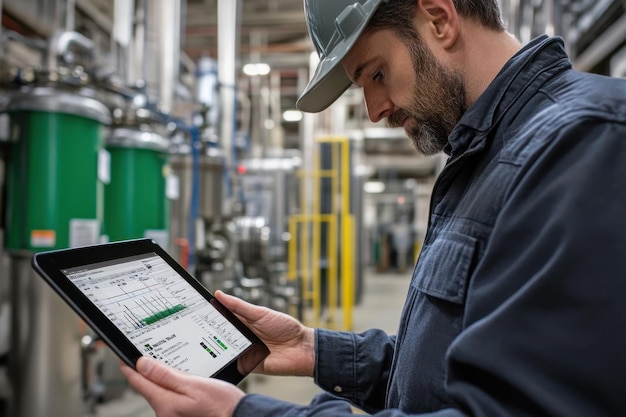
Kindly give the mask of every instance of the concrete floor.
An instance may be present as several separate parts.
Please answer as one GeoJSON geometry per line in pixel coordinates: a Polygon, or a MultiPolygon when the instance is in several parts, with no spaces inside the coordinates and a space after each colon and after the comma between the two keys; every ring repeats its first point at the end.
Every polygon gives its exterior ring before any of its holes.
{"type": "MultiPolygon", "coordinates": [[[[410,280],[410,272],[378,274],[370,270],[366,270],[364,278],[364,289],[362,302],[354,310],[354,330],[358,332],[371,328],[379,328],[393,334],[396,330],[401,310],[410,280]]],[[[246,391],[270,396],[300,404],[308,404],[315,394],[321,391],[310,378],[296,377],[274,377],[258,375],[250,375],[247,380],[246,391]]],[[[128,390],[121,398],[98,405],[95,413],[87,414],[84,417],[154,417],[154,413],[143,398],[128,390]]]]}

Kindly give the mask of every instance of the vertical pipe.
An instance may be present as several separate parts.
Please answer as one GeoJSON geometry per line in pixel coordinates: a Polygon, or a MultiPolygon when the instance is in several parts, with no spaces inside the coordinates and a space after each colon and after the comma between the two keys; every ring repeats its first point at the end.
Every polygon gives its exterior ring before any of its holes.
{"type": "Polygon", "coordinates": [[[234,142],[236,119],[236,62],[239,52],[239,36],[240,18],[239,13],[242,0],[218,0],[218,81],[220,88],[221,111],[220,136],[225,158],[226,188],[225,214],[230,214],[232,201],[232,193],[230,177],[234,164],[234,142]]]}
{"type": "Polygon", "coordinates": [[[274,125],[271,131],[270,140],[271,148],[276,154],[283,149],[283,131],[281,121],[282,117],[281,112],[282,112],[281,105],[281,77],[280,72],[276,71],[270,75],[270,114],[274,125]]]}
{"type": "MultiPolygon", "coordinates": [[[[257,74],[249,76],[249,83],[251,96],[253,104],[252,109],[252,122],[250,134],[250,156],[255,159],[263,157],[264,145],[264,118],[263,114],[264,110],[264,106],[262,94],[262,76],[257,74]]],[[[249,39],[251,49],[250,60],[251,63],[259,63],[260,57],[259,51],[262,43],[261,39],[261,35],[259,31],[251,31],[249,39]]]]}
{"type": "Polygon", "coordinates": [[[129,50],[131,42],[131,38],[135,6],[135,0],[115,0],[114,7],[114,24],[112,34],[111,46],[113,51],[117,51],[118,45],[121,50],[116,54],[117,62],[117,70],[122,76],[124,84],[128,84],[130,72],[128,67],[130,63],[129,50]]]}
{"type": "Polygon", "coordinates": [[[138,5],[133,11],[135,26],[130,42],[130,51],[127,64],[127,82],[130,84],[137,84],[137,80],[146,80],[145,62],[146,36],[146,23],[147,19],[146,0],[138,0],[138,5]]]}
{"type": "Polygon", "coordinates": [[[259,101],[260,105],[261,133],[261,139],[260,143],[261,147],[261,153],[262,157],[267,158],[268,156],[268,150],[271,146],[269,141],[270,135],[270,129],[274,127],[269,125],[272,121],[269,121],[269,105],[270,101],[269,92],[268,81],[266,76],[262,75],[258,77],[261,79],[260,99],[259,101]]]}
{"type": "Polygon", "coordinates": [[[159,25],[156,27],[159,50],[159,59],[160,69],[158,94],[159,92],[159,103],[162,111],[167,113],[171,112],[174,102],[175,92],[179,77],[180,53],[181,11],[181,4],[179,0],[161,0],[156,3],[159,25]]]}
{"type": "Polygon", "coordinates": [[[76,4],[76,0],[65,0],[64,2],[65,8],[64,13],[65,11],[64,30],[71,31],[75,30],[75,18],[76,4]]]}

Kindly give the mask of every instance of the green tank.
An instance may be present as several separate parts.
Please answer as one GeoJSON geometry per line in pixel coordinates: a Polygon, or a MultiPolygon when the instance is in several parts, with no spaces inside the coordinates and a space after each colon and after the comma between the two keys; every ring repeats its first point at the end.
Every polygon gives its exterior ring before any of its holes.
{"type": "Polygon", "coordinates": [[[105,185],[104,233],[110,241],[115,241],[147,237],[152,238],[165,248],[169,245],[168,223],[169,215],[166,189],[169,172],[168,157],[171,140],[157,133],[130,127],[119,127],[112,130],[107,140],[106,148],[110,154],[111,164],[111,174],[110,183],[105,185]]]}
{"type": "Polygon", "coordinates": [[[98,174],[109,169],[102,165],[102,152],[104,137],[103,125],[110,122],[110,110],[93,96],[91,90],[81,89],[80,94],[53,87],[35,87],[26,92],[17,93],[12,96],[7,108],[10,122],[10,155],[7,167],[7,217],[6,250],[11,251],[25,250],[34,252],[93,244],[100,241],[103,210],[103,183],[98,174]]]}

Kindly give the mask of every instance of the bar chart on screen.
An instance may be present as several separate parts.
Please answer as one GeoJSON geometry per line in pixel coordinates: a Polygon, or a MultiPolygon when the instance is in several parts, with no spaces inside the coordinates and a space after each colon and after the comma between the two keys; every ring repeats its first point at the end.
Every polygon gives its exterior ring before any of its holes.
{"type": "Polygon", "coordinates": [[[155,324],[162,320],[165,320],[188,308],[154,277],[155,271],[141,263],[130,269],[113,271],[109,274],[88,275],[74,281],[80,290],[119,328],[127,334],[155,324]]]}

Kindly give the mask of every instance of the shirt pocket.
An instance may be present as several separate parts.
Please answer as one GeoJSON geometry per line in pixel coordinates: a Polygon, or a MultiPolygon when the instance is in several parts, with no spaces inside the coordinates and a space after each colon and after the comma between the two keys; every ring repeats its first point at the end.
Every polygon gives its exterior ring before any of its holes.
{"type": "Polygon", "coordinates": [[[389,385],[388,406],[422,412],[443,407],[450,402],[445,389],[445,377],[446,373],[445,354],[453,341],[462,330],[467,288],[475,261],[477,244],[476,238],[451,232],[437,234],[436,239],[425,245],[416,266],[400,324],[393,367],[389,385]]]}
{"type": "Polygon", "coordinates": [[[452,232],[444,232],[439,235],[425,250],[421,255],[415,271],[412,286],[425,295],[460,305],[464,305],[469,278],[474,261],[477,239],[466,235],[452,232]]]}

